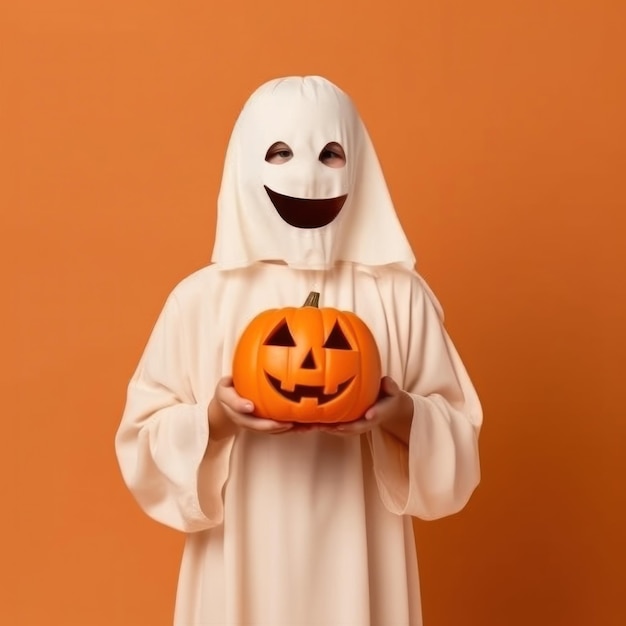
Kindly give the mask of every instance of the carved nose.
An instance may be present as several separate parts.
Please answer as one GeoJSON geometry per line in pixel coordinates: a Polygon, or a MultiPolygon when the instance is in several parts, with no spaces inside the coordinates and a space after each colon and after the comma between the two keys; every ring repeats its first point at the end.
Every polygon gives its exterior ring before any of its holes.
{"type": "Polygon", "coordinates": [[[310,349],[301,365],[302,370],[303,369],[316,369],[316,364],[313,355],[312,349],[310,349]]]}

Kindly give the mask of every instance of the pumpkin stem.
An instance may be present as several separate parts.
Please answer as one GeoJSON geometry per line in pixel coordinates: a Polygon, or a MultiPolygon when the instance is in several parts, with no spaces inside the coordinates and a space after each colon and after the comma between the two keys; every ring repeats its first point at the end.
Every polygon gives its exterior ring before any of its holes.
{"type": "Polygon", "coordinates": [[[306,306],[310,306],[318,308],[319,307],[319,303],[320,293],[312,291],[308,296],[303,306],[306,307],[306,306]]]}

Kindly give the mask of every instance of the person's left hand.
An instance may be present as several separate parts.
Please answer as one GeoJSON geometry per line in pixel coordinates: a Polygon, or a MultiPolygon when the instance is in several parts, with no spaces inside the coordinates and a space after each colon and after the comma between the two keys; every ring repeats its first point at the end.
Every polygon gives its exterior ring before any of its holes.
{"type": "Polygon", "coordinates": [[[407,440],[413,414],[414,407],[412,398],[407,392],[403,391],[391,377],[385,376],[381,381],[380,395],[378,401],[366,411],[363,417],[355,421],[335,424],[325,424],[317,425],[321,431],[339,435],[359,435],[367,432],[378,426],[383,426],[393,434],[403,440],[407,440]]]}

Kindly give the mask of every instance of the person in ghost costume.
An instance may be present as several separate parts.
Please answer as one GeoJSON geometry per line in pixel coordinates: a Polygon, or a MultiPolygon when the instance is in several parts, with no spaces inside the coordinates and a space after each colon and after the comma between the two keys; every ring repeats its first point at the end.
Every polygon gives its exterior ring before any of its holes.
{"type": "Polygon", "coordinates": [[[415,626],[422,624],[416,555],[411,516],[431,520],[462,510],[479,481],[478,437],[482,418],[480,403],[464,367],[443,326],[441,309],[433,293],[414,269],[415,258],[399,223],[371,140],[349,96],[321,77],[291,77],[270,81],[256,90],[242,109],[230,139],[219,198],[216,237],[211,264],[183,280],[169,296],[129,386],[125,411],[115,440],[122,476],[143,510],[154,519],[187,534],[179,578],[174,624],[181,626],[415,626]],[[238,395],[230,378],[234,348],[244,328],[262,310],[302,305],[310,291],[320,292],[320,306],[352,311],[368,324],[378,344],[382,366],[381,398],[359,420],[339,426],[305,427],[254,417],[251,401],[238,395]]]}

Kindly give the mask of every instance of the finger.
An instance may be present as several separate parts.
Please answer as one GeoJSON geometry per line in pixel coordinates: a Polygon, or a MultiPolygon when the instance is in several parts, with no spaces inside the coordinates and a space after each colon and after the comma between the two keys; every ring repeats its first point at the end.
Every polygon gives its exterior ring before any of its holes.
{"type": "Polygon", "coordinates": [[[386,395],[390,396],[397,395],[400,391],[400,387],[395,381],[395,380],[388,376],[384,376],[381,381],[381,389],[386,395]]]}
{"type": "Polygon", "coordinates": [[[273,420],[251,416],[240,413],[232,412],[231,415],[231,420],[239,426],[251,430],[258,432],[273,433],[285,432],[293,428],[293,423],[289,422],[281,422],[273,420]]]}
{"type": "Polygon", "coordinates": [[[233,377],[231,376],[223,376],[218,382],[218,386],[228,387],[233,386],[233,377]]]}
{"type": "Polygon", "coordinates": [[[393,405],[395,401],[395,396],[388,396],[380,400],[366,411],[364,415],[364,419],[369,422],[375,422],[383,420],[387,412],[393,405]]]}
{"type": "Polygon", "coordinates": [[[293,423],[292,430],[293,432],[304,433],[316,430],[324,430],[324,425],[319,423],[293,423]]]}
{"type": "Polygon", "coordinates": [[[390,376],[384,376],[381,380],[381,392],[378,399],[375,404],[370,407],[364,414],[364,418],[369,421],[383,418],[387,411],[393,406],[393,401],[401,394],[401,389],[397,383],[390,376]]]}
{"type": "Polygon", "coordinates": [[[323,428],[324,432],[336,435],[351,435],[362,434],[368,431],[373,427],[371,423],[362,418],[351,422],[347,422],[329,425],[323,428]]]}
{"type": "Polygon", "coordinates": [[[237,413],[252,413],[254,410],[254,404],[249,400],[240,396],[232,384],[232,377],[226,377],[221,379],[217,386],[216,395],[219,401],[228,408],[237,413]]]}

